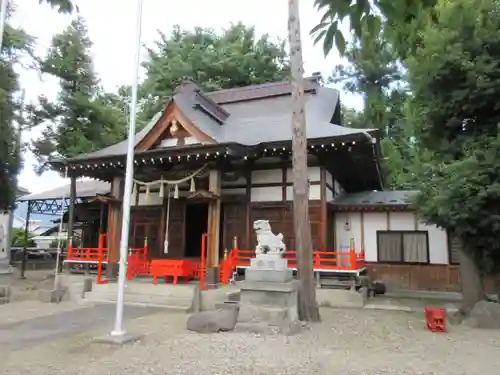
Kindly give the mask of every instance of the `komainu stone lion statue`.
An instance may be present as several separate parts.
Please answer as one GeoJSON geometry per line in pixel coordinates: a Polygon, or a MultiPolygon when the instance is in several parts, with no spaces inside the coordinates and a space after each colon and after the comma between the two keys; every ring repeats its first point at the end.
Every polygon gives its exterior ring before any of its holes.
{"type": "Polygon", "coordinates": [[[283,236],[280,232],[278,235],[274,235],[271,230],[271,227],[268,220],[256,220],[253,225],[257,238],[256,255],[263,254],[277,254],[281,255],[286,251],[286,246],[283,241],[283,236]]]}

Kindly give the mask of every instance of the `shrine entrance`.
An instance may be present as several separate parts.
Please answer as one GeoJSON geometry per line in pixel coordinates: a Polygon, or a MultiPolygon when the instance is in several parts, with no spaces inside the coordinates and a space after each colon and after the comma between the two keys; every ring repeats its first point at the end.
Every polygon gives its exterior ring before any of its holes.
{"type": "Polygon", "coordinates": [[[208,202],[191,202],[186,205],[185,224],[185,250],[184,254],[186,258],[200,258],[201,254],[201,248],[202,234],[208,232],[208,209],[209,205],[208,202]]]}

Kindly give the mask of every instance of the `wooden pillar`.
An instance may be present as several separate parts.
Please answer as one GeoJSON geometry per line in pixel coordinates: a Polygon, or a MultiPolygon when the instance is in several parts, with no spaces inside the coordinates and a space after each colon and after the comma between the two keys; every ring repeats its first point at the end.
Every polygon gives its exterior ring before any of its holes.
{"type": "MultiPolygon", "coordinates": [[[[107,275],[108,279],[113,279],[117,277],[119,256],[119,249],[121,233],[121,224],[122,204],[110,204],[108,207],[108,235],[107,239],[108,255],[107,275]]],[[[111,197],[121,201],[122,186],[123,179],[119,177],[115,177],[112,181],[111,186],[111,197]]]]}
{"type": "Polygon", "coordinates": [[[25,273],[27,258],[27,248],[29,236],[29,225],[30,217],[32,206],[32,202],[28,200],[27,205],[27,209],[25,225],[24,239],[24,243],[21,262],[20,278],[23,279],[25,278],[25,273]]]}
{"type": "Polygon", "coordinates": [[[360,251],[365,249],[365,238],[364,219],[364,213],[362,210],[360,213],[360,236],[361,234],[360,239],[361,243],[360,244],[360,251]]]}
{"type": "Polygon", "coordinates": [[[327,201],[326,196],[327,192],[326,179],[326,170],[323,166],[320,169],[320,215],[319,238],[319,250],[324,253],[327,249],[327,201]]]}
{"type": "MultiPolygon", "coordinates": [[[[77,197],[76,190],[76,176],[70,176],[70,183],[69,206],[68,210],[67,233],[67,246],[72,245],[73,243],[73,230],[75,219],[75,206],[77,197]]],[[[57,266],[59,272],[63,270],[64,257],[60,255],[59,259],[59,263],[57,266]]],[[[64,202],[62,202],[62,207],[64,207],[64,202]]],[[[68,251],[66,246],[65,253],[68,251]]],[[[65,269],[68,273],[69,268],[65,269]]],[[[83,235],[82,237],[82,243],[83,241],[83,235]]],[[[62,249],[59,250],[62,251],[62,249]]]]}
{"type": "MultiPolygon", "coordinates": [[[[208,219],[209,235],[209,241],[207,255],[207,268],[216,267],[219,265],[220,230],[221,226],[220,220],[221,216],[221,203],[220,199],[210,201],[208,213],[209,217],[208,219]]],[[[221,173],[217,170],[210,170],[209,175],[209,191],[220,197],[221,195],[221,173]]]]}
{"type": "Polygon", "coordinates": [[[252,249],[251,242],[251,208],[252,210],[251,201],[251,194],[252,178],[252,174],[251,169],[247,171],[246,178],[246,194],[245,192],[246,199],[246,210],[245,215],[246,213],[245,223],[246,227],[245,228],[245,249],[252,249]]]}

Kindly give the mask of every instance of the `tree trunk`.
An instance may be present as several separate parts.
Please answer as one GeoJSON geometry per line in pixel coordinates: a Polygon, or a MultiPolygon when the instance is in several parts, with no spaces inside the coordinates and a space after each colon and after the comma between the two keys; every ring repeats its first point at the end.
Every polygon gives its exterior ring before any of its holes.
{"type": "Polygon", "coordinates": [[[309,194],[307,163],[307,147],[303,68],[302,52],[300,32],[299,9],[298,0],[288,0],[289,12],[288,27],[290,50],[291,76],[291,82],[293,86],[292,97],[292,147],[294,202],[293,201],[294,224],[296,243],[297,261],[299,284],[299,299],[298,310],[300,321],[320,321],[320,316],[316,300],[315,287],[312,265],[312,247],[311,228],[309,218],[309,194]]]}
{"type": "Polygon", "coordinates": [[[459,249],[460,261],[460,275],[463,298],[463,309],[467,314],[474,307],[477,302],[486,299],[486,296],[480,270],[470,250],[462,243],[459,249]]]}

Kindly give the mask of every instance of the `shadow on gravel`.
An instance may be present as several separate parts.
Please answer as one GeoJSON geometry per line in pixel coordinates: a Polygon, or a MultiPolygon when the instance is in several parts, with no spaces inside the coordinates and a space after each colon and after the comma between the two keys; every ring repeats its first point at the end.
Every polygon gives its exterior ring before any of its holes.
{"type": "MultiPolygon", "coordinates": [[[[115,304],[102,304],[98,305],[37,318],[10,324],[0,325],[0,352],[4,349],[17,350],[33,344],[45,342],[65,336],[94,331],[108,327],[111,329],[114,321],[115,308],[115,304]]],[[[127,305],[124,310],[124,319],[132,319],[160,312],[162,309],[143,306],[133,306],[127,305]]]]}

